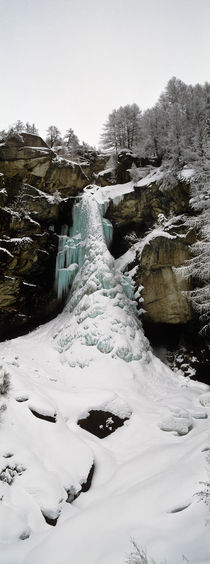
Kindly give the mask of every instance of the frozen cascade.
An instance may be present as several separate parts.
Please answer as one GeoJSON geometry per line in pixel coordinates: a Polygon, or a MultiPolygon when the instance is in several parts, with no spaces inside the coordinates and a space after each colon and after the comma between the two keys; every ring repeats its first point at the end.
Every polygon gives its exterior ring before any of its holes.
{"type": "Polygon", "coordinates": [[[128,362],[139,359],[146,355],[148,359],[150,355],[148,342],[143,334],[138,316],[134,299],[134,283],[128,275],[124,275],[116,268],[114,259],[108,250],[112,235],[111,223],[102,217],[100,208],[94,196],[94,190],[86,190],[79,203],[75,205],[73,213],[73,227],[69,230],[66,225],[60,238],[60,245],[57,260],[56,275],[59,298],[68,292],[68,299],[63,313],[68,317],[57,332],[54,336],[59,352],[65,354],[65,358],[72,367],[78,365],[82,367],[88,365],[92,357],[91,348],[95,347],[101,353],[110,354],[112,358],[120,358],[128,362]]]}
{"type": "MultiPolygon", "coordinates": [[[[81,201],[81,200],[75,204],[73,210],[73,226],[69,227],[63,224],[59,238],[58,252],[56,262],[56,274],[55,278],[57,290],[58,300],[62,299],[63,297],[67,296],[76,274],[83,264],[84,260],[86,234],[87,210],[81,201]]],[[[113,228],[111,223],[108,219],[102,218],[103,232],[107,246],[109,247],[112,241],[113,232],[113,228]]],[[[104,210],[101,209],[102,214],[104,210]]]]}

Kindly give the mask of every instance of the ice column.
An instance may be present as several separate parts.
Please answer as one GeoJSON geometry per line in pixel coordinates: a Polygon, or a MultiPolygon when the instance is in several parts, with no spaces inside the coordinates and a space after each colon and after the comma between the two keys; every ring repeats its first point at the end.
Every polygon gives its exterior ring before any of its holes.
{"type": "Polygon", "coordinates": [[[56,262],[56,275],[55,279],[57,290],[58,301],[67,296],[73,281],[78,271],[83,265],[86,248],[87,238],[95,227],[94,235],[101,237],[105,240],[107,247],[111,245],[113,230],[112,225],[109,220],[101,217],[101,210],[91,194],[84,194],[80,201],[75,204],[73,210],[73,227],[68,227],[67,225],[63,225],[59,239],[58,252],[56,262]],[[98,222],[95,216],[99,216],[98,222]],[[92,202],[92,207],[90,204],[90,199],[92,202]]]}

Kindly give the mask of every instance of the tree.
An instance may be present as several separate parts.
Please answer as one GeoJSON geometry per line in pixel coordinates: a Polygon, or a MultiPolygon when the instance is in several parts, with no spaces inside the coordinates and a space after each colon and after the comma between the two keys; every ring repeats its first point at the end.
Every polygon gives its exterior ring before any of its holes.
{"type": "Polygon", "coordinates": [[[142,117],[141,123],[142,127],[142,136],[141,145],[138,150],[139,155],[145,157],[156,157],[160,163],[163,162],[170,164],[171,169],[177,170],[187,163],[197,162],[204,158],[207,132],[207,100],[210,93],[210,86],[207,82],[204,86],[199,85],[193,86],[185,84],[174,76],[168,83],[165,90],[161,95],[154,107],[145,111],[142,117]]]}
{"type": "Polygon", "coordinates": [[[140,139],[141,127],[141,113],[139,108],[136,103],[131,105],[121,106],[118,110],[114,109],[112,113],[108,117],[108,119],[104,126],[104,131],[101,137],[102,145],[105,149],[109,149],[113,150],[117,153],[122,149],[126,149],[131,150],[135,149],[140,139]]]}
{"type": "Polygon", "coordinates": [[[129,172],[131,180],[135,183],[137,183],[139,179],[139,171],[137,167],[133,161],[130,171],[129,169],[129,172]]]}
{"type": "Polygon", "coordinates": [[[72,128],[70,128],[66,133],[64,137],[64,142],[67,149],[67,155],[72,158],[74,158],[77,156],[78,150],[80,146],[78,137],[77,137],[72,128]]]}
{"type": "Polygon", "coordinates": [[[33,122],[33,124],[31,124],[28,122],[26,122],[25,127],[26,134],[27,133],[37,135],[39,134],[38,130],[33,122]]]}
{"type": "Polygon", "coordinates": [[[19,134],[25,130],[25,128],[24,123],[20,120],[18,120],[13,126],[13,127],[9,129],[14,129],[12,130],[19,134]]]}
{"type": "Polygon", "coordinates": [[[0,142],[1,142],[5,139],[7,134],[6,131],[7,130],[2,129],[4,130],[0,130],[0,142]]]}
{"type": "Polygon", "coordinates": [[[59,145],[60,142],[61,144],[61,134],[57,127],[53,125],[52,125],[48,127],[47,132],[46,142],[51,148],[54,146],[59,145]]]}

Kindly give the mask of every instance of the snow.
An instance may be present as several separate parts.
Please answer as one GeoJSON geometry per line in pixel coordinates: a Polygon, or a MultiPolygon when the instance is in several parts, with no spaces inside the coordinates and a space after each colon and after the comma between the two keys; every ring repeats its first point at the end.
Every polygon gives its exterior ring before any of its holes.
{"type": "Polygon", "coordinates": [[[7,255],[8,257],[13,258],[14,258],[12,254],[6,249],[2,247],[0,247],[0,251],[7,255]]]}
{"type": "Polygon", "coordinates": [[[159,182],[164,176],[164,171],[160,170],[160,168],[155,168],[157,169],[154,169],[145,177],[136,183],[136,187],[141,187],[148,186],[154,182],[159,182]]]}
{"type": "Polygon", "coordinates": [[[110,167],[110,168],[105,169],[99,172],[96,176],[97,177],[103,176],[111,173],[114,171],[114,167],[110,167]]]}
{"type": "Polygon", "coordinates": [[[130,193],[134,191],[134,183],[131,181],[124,184],[108,185],[104,187],[95,187],[95,197],[96,201],[100,204],[104,204],[109,203],[110,200],[112,200],[114,204],[114,205],[118,205],[123,199],[124,195],[130,193]]]}
{"type": "Polygon", "coordinates": [[[35,288],[37,285],[29,283],[23,282],[22,283],[24,286],[33,287],[35,288]]]}
{"type": "Polygon", "coordinates": [[[20,194],[19,198],[23,201],[26,195],[27,199],[30,197],[30,199],[35,200],[40,200],[40,198],[44,198],[48,203],[52,204],[57,203],[57,202],[62,200],[58,191],[55,192],[54,195],[47,194],[47,193],[33,186],[27,185],[28,188],[33,190],[33,193],[27,193],[20,194]]]}
{"type": "MultiPolygon", "coordinates": [[[[3,398],[8,408],[1,415],[0,476],[7,477],[7,481],[0,480],[0,516],[2,525],[0,532],[0,553],[4,564],[99,564],[123,564],[130,549],[130,537],[134,538],[158,562],[166,560],[170,564],[180,564],[184,556],[192,564],[206,564],[209,560],[208,508],[200,496],[201,482],[205,484],[208,480],[206,453],[209,432],[210,392],[206,385],[183,377],[181,373],[174,373],[153,354],[137,317],[133,283],[129,275],[122,275],[120,259],[115,262],[107,248],[100,210],[99,190],[86,191],[75,210],[73,232],[70,237],[83,246],[84,252],[75,277],[63,312],[55,319],[24,336],[0,344],[2,363],[11,378],[11,386],[8,397],[3,398]],[[102,410],[128,418],[124,425],[102,440],[77,425],[79,418],[86,416],[91,409],[102,410]],[[86,481],[93,463],[95,468],[90,490],[81,494],[81,484],[86,481]],[[69,491],[80,495],[71,503],[67,503],[69,491]],[[58,520],[55,527],[48,525],[45,518],[58,520]]],[[[170,236],[157,229],[156,236],[170,236]]],[[[147,243],[153,235],[149,233],[147,243]]]]}
{"type": "Polygon", "coordinates": [[[71,168],[80,167],[80,163],[67,159],[66,159],[62,157],[57,154],[56,155],[52,160],[52,163],[57,165],[58,166],[70,167],[71,168]]]}
{"type": "MultiPolygon", "coordinates": [[[[177,238],[171,234],[163,229],[165,228],[156,227],[143,238],[132,245],[129,250],[116,260],[116,265],[119,270],[125,271],[128,265],[133,263],[136,258],[138,252],[138,260],[139,260],[145,246],[151,242],[154,238],[161,237],[171,239],[177,238]]],[[[130,271],[130,275],[132,275],[130,271]]],[[[134,273],[135,275],[135,270],[134,273]]]]}
{"type": "Polygon", "coordinates": [[[49,156],[49,152],[51,152],[50,148],[44,147],[36,147],[38,146],[33,147],[28,145],[25,145],[25,147],[29,148],[36,153],[39,152],[43,154],[44,155],[49,156]]]}
{"type": "Polygon", "coordinates": [[[26,236],[22,237],[10,238],[10,242],[17,244],[15,245],[19,245],[21,246],[27,244],[31,244],[33,242],[31,238],[26,236]]]}
{"type": "Polygon", "coordinates": [[[195,169],[186,167],[185,167],[180,171],[179,175],[178,175],[181,180],[190,181],[192,180],[195,175],[195,169]]]}

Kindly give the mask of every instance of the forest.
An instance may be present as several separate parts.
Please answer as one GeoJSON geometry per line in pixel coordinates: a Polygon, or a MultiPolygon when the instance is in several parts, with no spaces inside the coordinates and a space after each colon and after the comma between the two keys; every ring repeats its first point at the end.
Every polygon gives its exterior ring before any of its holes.
{"type": "MultiPolygon", "coordinates": [[[[203,86],[199,84],[194,86],[186,84],[174,76],[169,81],[164,91],[157,102],[152,108],[142,111],[136,103],[128,104],[112,111],[104,125],[99,144],[99,148],[92,147],[84,141],[80,142],[76,134],[71,127],[66,132],[63,136],[56,125],[50,125],[47,130],[45,141],[51,148],[55,148],[57,153],[66,158],[81,162],[99,153],[99,150],[107,151],[112,155],[117,155],[121,150],[126,149],[133,152],[142,159],[148,159],[159,165],[164,163],[176,170],[189,163],[193,164],[200,172],[205,159],[205,149],[207,141],[208,117],[208,110],[210,103],[210,84],[206,82],[203,86]]],[[[39,133],[35,124],[25,123],[19,120],[6,130],[0,130],[0,136],[4,139],[13,132],[19,133],[24,132],[37,135],[39,133]]]]}

